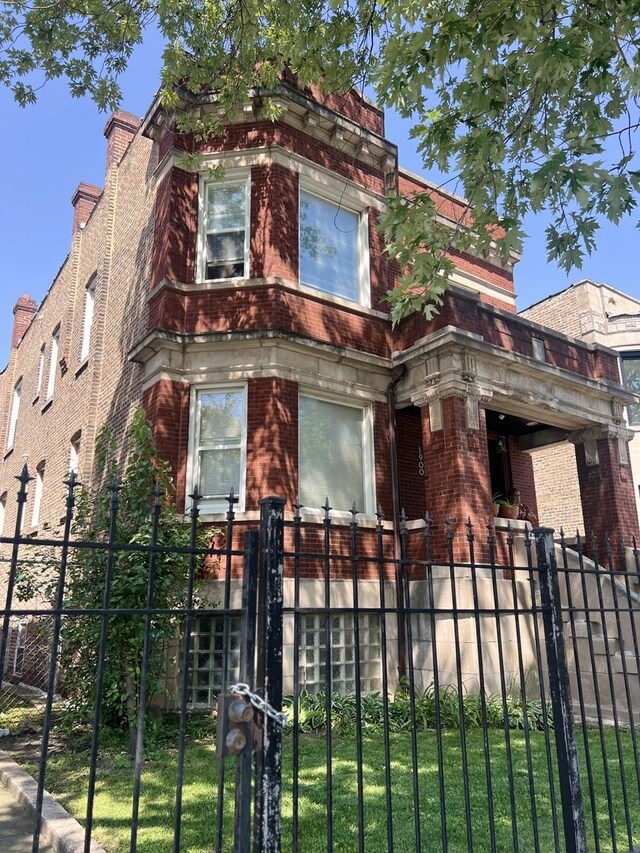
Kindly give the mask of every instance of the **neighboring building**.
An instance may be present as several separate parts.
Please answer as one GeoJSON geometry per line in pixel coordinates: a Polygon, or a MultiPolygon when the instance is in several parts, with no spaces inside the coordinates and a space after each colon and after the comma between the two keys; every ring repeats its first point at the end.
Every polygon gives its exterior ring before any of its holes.
{"type": "Polygon", "coordinates": [[[523,499],[535,512],[537,500],[531,455],[537,449],[566,436],[574,440],[584,518],[595,531],[628,536],[637,528],[622,407],[633,401],[619,383],[617,356],[601,344],[578,341],[516,315],[512,262],[454,253],[455,271],[440,313],[431,321],[416,313],[393,329],[384,297],[401,273],[387,257],[377,223],[388,191],[433,193],[442,220],[456,227],[465,214],[465,202],[398,168],[396,147],[384,138],[384,114],[355,93],[326,97],[283,79],[272,95],[284,108],[279,121],[261,120],[257,101],[221,136],[200,144],[175,132],[172,117],[155,101],[143,122],[121,111],[107,121],[107,167],[104,190],[81,183],[75,193],[71,251],[39,308],[26,296],[17,301],[10,361],[0,378],[1,508],[5,532],[15,529],[15,478],[26,460],[33,476],[23,528],[25,535],[59,523],[65,473],[76,467],[85,483],[92,479],[94,439],[105,420],[121,436],[136,405],[145,405],[161,453],[174,467],[179,513],[196,487],[204,496],[201,506],[204,521],[220,521],[230,486],[239,497],[236,528],[255,523],[261,496],[284,495],[289,516],[299,496],[305,522],[316,523],[327,495],[339,526],[354,502],[362,517],[372,519],[380,506],[390,536],[401,506],[414,519],[429,511],[434,521],[434,559],[443,559],[443,518],[448,514],[461,529],[468,516],[483,527],[491,515],[492,493],[518,485],[523,499]],[[200,174],[181,169],[181,152],[195,148],[203,154],[200,174]],[[223,179],[211,178],[212,166],[225,166],[223,179]]]}
{"type": "MultiPolygon", "coordinates": [[[[521,312],[520,316],[562,331],[587,343],[611,348],[617,355],[622,383],[630,393],[640,394],[640,300],[619,291],[609,285],[586,279],[544,299],[521,312]]],[[[564,441],[532,455],[541,518],[545,523],[558,528],[563,525],[567,532],[584,531],[584,523],[580,498],[580,489],[573,448],[564,441]]],[[[640,405],[637,401],[624,408],[624,416],[631,435],[636,435],[629,447],[631,467],[636,502],[640,512],[640,405]]]]}

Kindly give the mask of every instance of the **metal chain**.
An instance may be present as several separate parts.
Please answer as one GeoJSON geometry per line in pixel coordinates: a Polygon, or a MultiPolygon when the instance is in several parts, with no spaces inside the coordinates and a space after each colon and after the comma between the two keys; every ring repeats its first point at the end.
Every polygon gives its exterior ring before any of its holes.
{"type": "Polygon", "coordinates": [[[286,713],[277,711],[265,700],[258,695],[252,692],[248,684],[244,683],[238,683],[230,686],[230,692],[236,695],[244,696],[250,703],[255,708],[269,718],[276,722],[282,727],[286,726],[287,718],[286,713]]]}

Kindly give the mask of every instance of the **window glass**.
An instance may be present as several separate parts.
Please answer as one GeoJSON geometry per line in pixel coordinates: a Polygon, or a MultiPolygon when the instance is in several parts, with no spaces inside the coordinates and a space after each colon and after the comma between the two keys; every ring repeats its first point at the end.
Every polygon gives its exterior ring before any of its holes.
{"type": "Polygon", "coordinates": [[[32,513],[31,525],[34,527],[38,525],[40,518],[44,486],[45,467],[45,463],[41,461],[36,470],[33,510],[32,513]]]}
{"type": "MultiPolygon", "coordinates": [[[[301,617],[299,644],[299,660],[298,677],[300,688],[314,694],[327,688],[327,666],[326,619],[322,616],[309,614],[301,617]]],[[[330,615],[329,622],[331,634],[331,691],[343,694],[353,693],[356,689],[356,647],[353,615],[330,615]]],[[[378,692],[381,688],[380,620],[378,614],[359,614],[360,689],[365,693],[378,692]]]]}
{"type": "Polygon", "coordinates": [[[325,292],[355,301],[360,301],[360,288],[358,268],[358,241],[359,215],[301,190],[300,195],[300,224],[299,228],[300,256],[300,281],[325,292]]]}
{"type": "Polygon", "coordinates": [[[7,440],[7,447],[11,448],[15,440],[20,405],[22,384],[22,378],[20,378],[14,387],[7,440]]]}
{"type": "Polygon", "coordinates": [[[83,324],[83,334],[80,355],[80,361],[84,361],[89,354],[94,311],[95,295],[95,277],[89,284],[85,291],[84,317],[83,324]]]}
{"type": "Polygon", "coordinates": [[[220,510],[226,508],[224,501],[233,487],[235,495],[239,495],[244,484],[243,455],[246,424],[246,407],[244,389],[229,390],[204,390],[198,392],[197,457],[197,484],[204,501],[218,501],[220,510]]]}
{"type": "Polygon", "coordinates": [[[49,370],[47,388],[47,400],[53,396],[55,386],[58,355],[60,335],[59,328],[52,335],[50,350],[50,355],[49,370]]]}
{"type": "Polygon", "coordinates": [[[355,500],[356,508],[361,512],[365,510],[365,501],[363,455],[363,425],[364,409],[345,406],[301,395],[299,403],[299,463],[300,501],[304,507],[322,507],[327,497],[332,508],[339,510],[350,510],[355,500]]]}
{"type": "MultiPolygon", "coordinates": [[[[622,372],[624,386],[633,393],[640,394],[640,352],[621,354],[622,372]]],[[[628,417],[630,425],[640,425],[640,404],[628,405],[628,417]]]]}
{"type": "Polygon", "coordinates": [[[221,690],[238,679],[240,650],[240,619],[236,617],[227,617],[226,656],[225,662],[225,617],[212,617],[195,619],[192,636],[191,651],[191,688],[190,703],[194,706],[213,706],[221,690]]]}
{"type": "Polygon", "coordinates": [[[206,280],[241,277],[245,276],[246,234],[246,200],[247,192],[246,181],[229,184],[209,184],[206,189],[205,238],[206,265],[205,276],[206,280]]]}

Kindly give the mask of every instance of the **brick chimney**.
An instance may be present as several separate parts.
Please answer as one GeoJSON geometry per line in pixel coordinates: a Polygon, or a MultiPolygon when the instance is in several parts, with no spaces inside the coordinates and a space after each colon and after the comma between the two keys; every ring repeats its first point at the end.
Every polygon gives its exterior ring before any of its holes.
{"type": "Polygon", "coordinates": [[[141,124],[141,119],[130,113],[120,110],[113,113],[107,122],[104,130],[104,134],[107,140],[107,171],[113,163],[119,163],[141,124]]]}
{"type": "Polygon", "coordinates": [[[37,311],[37,305],[29,295],[23,294],[17,301],[13,309],[14,319],[11,343],[12,349],[17,347],[20,343],[25,333],[29,327],[37,311]]]}
{"type": "Polygon", "coordinates": [[[103,191],[96,186],[81,182],[72,197],[71,203],[74,208],[72,234],[75,234],[77,230],[87,222],[103,191]]]}

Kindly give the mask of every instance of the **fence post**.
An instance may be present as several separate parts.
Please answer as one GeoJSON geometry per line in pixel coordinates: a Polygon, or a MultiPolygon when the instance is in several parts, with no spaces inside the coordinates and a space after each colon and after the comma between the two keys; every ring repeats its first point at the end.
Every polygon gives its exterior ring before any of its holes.
{"type": "MultiPolygon", "coordinates": [[[[283,674],[282,669],[283,613],[283,590],[284,498],[269,497],[260,501],[260,567],[258,583],[257,688],[266,702],[276,711],[282,711],[283,674]]],[[[262,731],[262,744],[256,755],[254,849],[264,853],[279,853],[281,840],[281,781],[282,759],[282,728],[279,722],[264,714],[261,719],[262,731]]]]}
{"type": "Polygon", "coordinates": [[[587,853],[586,834],[579,768],[563,630],[560,594],[552,528],[539,528],[534,530],[540,583],[545,642],[549,675],[550,694],[553,716],[566,851],[570,853],[587,853]]]}

